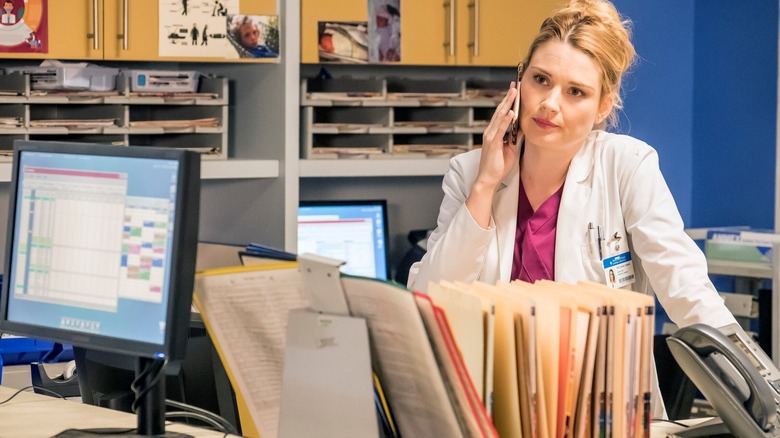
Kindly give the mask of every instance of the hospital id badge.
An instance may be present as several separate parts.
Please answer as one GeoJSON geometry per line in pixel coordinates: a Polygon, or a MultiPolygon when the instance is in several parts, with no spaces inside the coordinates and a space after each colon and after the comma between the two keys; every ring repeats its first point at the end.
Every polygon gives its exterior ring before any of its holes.
{"type": "Polygon", "coordinates": [[[617,255],[605,258],[602,263],[606,278],[606,284],[611,287],[616,288],[621,288],[635,282],[635,277],[633,265],[630,253],[628,251],[617,255]]]}

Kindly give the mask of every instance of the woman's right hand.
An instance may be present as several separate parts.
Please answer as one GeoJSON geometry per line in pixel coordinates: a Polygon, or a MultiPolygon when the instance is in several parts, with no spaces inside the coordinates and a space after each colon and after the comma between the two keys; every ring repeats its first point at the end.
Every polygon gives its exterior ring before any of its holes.
{"type": "Polygon", "coordinates": [[[515,100],[519,98],[519,90],[516,83],[512,82],[507,93],[498,106],[488,126],[483,134],[483,143],[478,175],[475,183],[494,190],[510,171],[518,159],[518,143],[512,143],[512,135],[505,135],[514,119],[519,116],[514,112],[515,100]]]}
{"type": "Polygon", "coordinates": [[[504,138],[510,125],[516,116],[514,109],[515,99],[519,99],[519,90],[515,82],[512,82],[508,91],[504,98],[498,106],[490,122],[483,135],[483,142],[477,178],[466,201],[466,206],[474,219],[482,228],[489,228],[493,197],[498,186],[511,170],[518,159],[518,144],[511,141],[511,135],[507,135],[508,141],[504,143],[504,138]]]}

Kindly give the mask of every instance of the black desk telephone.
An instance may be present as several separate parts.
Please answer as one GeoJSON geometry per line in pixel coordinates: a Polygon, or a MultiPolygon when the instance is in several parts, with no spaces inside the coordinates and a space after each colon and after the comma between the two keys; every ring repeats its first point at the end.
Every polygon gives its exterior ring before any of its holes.
{"type": "MultiPolygon", "coordinates": [[[[780,421],[778,417],[778,404],[780,400],[780,373],[771,360],[741,328],[737,323],[717,329],[703,324],[696,324],[680,329],[667,339],[670,350],[677,362],[719,414],[722,422],[732,434],[742,437],[780,437],[780,421]]],[[[694,427],[678,435],[687,437],[711,435],[714,429],[711,424],[698,429],[694,427]]]]}

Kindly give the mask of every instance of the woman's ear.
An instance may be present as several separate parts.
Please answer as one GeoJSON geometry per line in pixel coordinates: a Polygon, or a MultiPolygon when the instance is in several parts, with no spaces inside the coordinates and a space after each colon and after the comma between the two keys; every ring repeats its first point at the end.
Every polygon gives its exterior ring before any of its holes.
{"type": "Polygon", "coordinates": [[[595,122],[596,125],[600,125],[603,124],[612,112],[614,105],[614,101],[611,93],[604,96],[601,100],[598,113],[595,122]]]}

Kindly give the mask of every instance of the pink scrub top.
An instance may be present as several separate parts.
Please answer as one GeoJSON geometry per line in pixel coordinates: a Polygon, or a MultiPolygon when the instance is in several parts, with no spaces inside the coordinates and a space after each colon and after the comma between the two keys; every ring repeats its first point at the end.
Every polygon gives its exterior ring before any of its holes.
{"type": "Polygon", "coordinates": [[[556,229],[559,208],[562,196],[563,186],[540,205],[534,213],[521,182],[520,183],[514,253],[512,268],[511,280],[519,279],[528,282],[533,282],[539,279],[554,280],[554,264],[556,229]]]}

